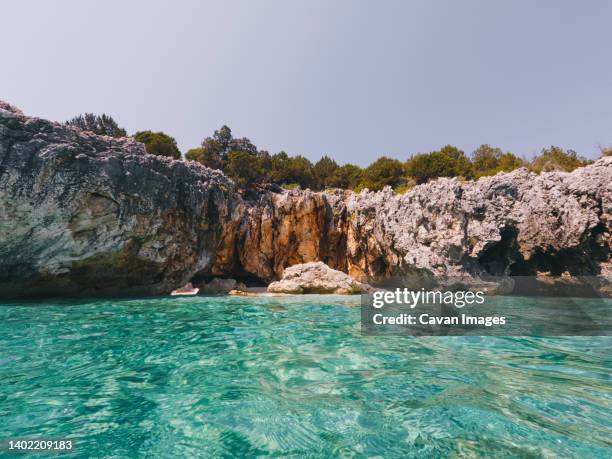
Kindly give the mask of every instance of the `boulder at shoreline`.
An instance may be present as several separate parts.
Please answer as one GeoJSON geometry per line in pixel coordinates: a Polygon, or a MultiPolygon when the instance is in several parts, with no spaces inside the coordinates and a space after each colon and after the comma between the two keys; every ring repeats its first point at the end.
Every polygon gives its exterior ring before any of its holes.
{"type": "Polygon", "coordinates": [[[367,284],[361,283],[344,273],[331,268],[321,261],[295,265],[285,269],[281,280],[271,283],[266,290],[271,293],[306,294],[312,293],[325,294],[353,294],[366,293],[372,291],[372,287],[367,284]]]}

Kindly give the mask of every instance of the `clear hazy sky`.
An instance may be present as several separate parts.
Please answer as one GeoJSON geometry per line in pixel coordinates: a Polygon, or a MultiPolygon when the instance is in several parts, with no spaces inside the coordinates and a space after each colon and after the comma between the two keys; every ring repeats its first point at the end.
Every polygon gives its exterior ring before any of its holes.
{"type": "Polygon", "coordinates": [[[411,1],[218,0],[214,1],[18,1],[0,1],[0,97],[29,114],[62,121],[82,112],[110,113],[130,133],[143,129],[162,130],[175,137],[182,151],[197,145],[222,124],[228,124],[236,136],[247,136],[261,149],[303,154],[314,160],[327,153],[341,163],[352,162],[364,165],[383,153],[404,160],[413,153],[434,150],[450,142],[468,152],[485,142],[528,157],[551,144],[573,149],[589,157],[596,157],[599,145],[612,145],[612,1],[507,0],[411,1]]]}

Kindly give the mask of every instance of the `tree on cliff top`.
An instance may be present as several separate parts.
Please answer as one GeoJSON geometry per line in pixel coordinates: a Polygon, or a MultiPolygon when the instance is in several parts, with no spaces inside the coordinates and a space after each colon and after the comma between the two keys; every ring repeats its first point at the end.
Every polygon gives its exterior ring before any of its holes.
{"type": "Polygon", "coordinates": [[[356,189],[361,181],[362,180],[363,170],[358,166],[351,164],[345,164],[337,168],[328,179],[326,186],[334,188],[351,189],[356,189]]]}
{"type": "Polygon", "coordinates": [[[65,122],[66,125],[73,126],[85,131],[88,131],[98,135],[105,135],[115,137],[125,137],[127,134],[125,129],[119,127],[118,125],[112,117],[105,114],[100,115],[96,115],[92,113],[84,113],[86,114],[79,115],[65,122]]]}
{"type": "Polygon", "coordinates": [[[483,176],[495,175],[499,172],[508,172],[525,165],[523,160],[511,153],[503,153],[500,148],[492,147],[484,143],[476,149],[472,154],[472,164],[474,176],[476,178],[483,176]]]}
{"type": "Polygon", "coordinates": [[[223,170],[230,152],[245,152],[257,154],[257,147],[247,138],[234,138],[231,129],[224,124],[219,130],[215,130],[212,137],[208,137],[203,140],[200,149],[193,149],[189,151],[193,153],[186,158],[197,161],[209,167],[223,170]]]}
{"type": "Polygon", "coordinates": [[[185,156],[187,160],[196,161],[204,165],[213,169],[223,169],[223,164],[218,155],[214,154],[210,149],[206,149],[202,147],[198,147],[190,149],[186,152],[185,156]]]}
{"type": "Polygon", "coordinates": [[[271,165],[270,180],[274,183],[281,185],[298,185],[302,188],[316,188],[316,182],[312,163],[306,158],[300,155],[294,156],[290,156],[284,152],[280,152],[271,156],[270,161],[271,165]]]}
{"type": "Polygon", "coordinates": [[[496,147],[492,147],[487,144],[483,144],[476,149],[472,154],[472,162],[475,174],[477,175],[496,168],[503,153],[501,149],[496,147]]]}
{"type": "Polygon", "coordinates": [[[144,143],[147,153],[154,155],[170,157],[174,159],[181,159],[181,153],[177,146],[176,140],[172,137],[162,132],[153,132],[148,130],[137,132],[134,136],[134,140],[144,143]]]}
{"type": "Polygon", "coordinates": [[[313,172],[316,183],[318,189],[323,189],[329,185],[330,178],[333,174],[339,167],[337,163],[332,159],[325,155],[313,166],[313,172]]]}
{"type": "Polygon", "coordinates": [[[226,160],[230,151],[245,151],[251,153],[257,153],[257,147],[251,143],[251,141],[245,137],[236,140],[232,134],[232,130],[227,126],[223,125],[222,127],[214,132],[212,137],[206,137],[202,142],[202,147],[209,155],[218,157],[222,162],[226,160]]]}
{"type": "Polygon", "coordinates": [[[401,184],[403,180],[404,170],[402,163],[398,160],[383,156],[382,156],[366,168],[363,172],[361,182],[359,186],[361,188],[367,188],[373,191],[381,190],[386,186],[396,187],[401,184]]]}
{"type": "Polygon", "coordinates": [[[227,158],[224,169],[224,172],[235,181],[238,186],[242,188],[248,188],[262,183],[265,176],[265,170],[263,166],[263,162],[264,158],[258,154],[246,151],[231,151],[227,154],[227,158]]]}
{"type": "Polygon", "coordinates": [[[408,175],[414,178],[418,184],[424,183],[431,179],[439,177],[454,177],[458,176],[466,178],[472,178],[473,174],[471,163],[462,150],[450,145],[447,145],[440,150],[429,153],[423,153],[415,155],[406,162],[406,170],[408,175]]]}
{"type": "Polygon", "coordinates": [[[537,173],[553,171],[564,171],[569,172],[577,168],[591,163],[592,162],[580,156],[573,150],[568,150],[566,151],[561,148],[554,146],[549,147],[551,148],[543,149],[540,155],[536,156],[532,161],[530,165],[531,170],[537,173]]]}

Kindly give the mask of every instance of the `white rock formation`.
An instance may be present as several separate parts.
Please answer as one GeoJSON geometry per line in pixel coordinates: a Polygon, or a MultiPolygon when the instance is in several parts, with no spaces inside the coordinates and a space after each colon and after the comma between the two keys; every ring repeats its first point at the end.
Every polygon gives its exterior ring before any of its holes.
{"type": "Polygon", "coordinates": [[[281,280],[271,283],[268,287],[267,291],[271,293],[288,293],[295,294],[312,293],[327,294],[331,293],[338,294],[350,294],[365,293],[371,291],[372,287],[366,284],[360,283],[343,272],[332,269],[324,263],[319,261],[296,265],[285,269],[281,280]]]}

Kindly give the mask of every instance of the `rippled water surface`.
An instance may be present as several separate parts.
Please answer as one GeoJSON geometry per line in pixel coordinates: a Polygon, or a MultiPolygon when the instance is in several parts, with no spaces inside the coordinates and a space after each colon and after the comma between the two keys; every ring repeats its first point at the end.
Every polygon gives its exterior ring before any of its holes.
{"type": "Polygon", "coordinates": [[[439,337],[435,338],[363,337],[360,332],[358,298],[324,296],[273,298],[216,297],[57,301],[0,305],[0,440],[10,437],[53,438],[69,436],[76,442],[75,457],[251,457],[255,456],[312,457],[612,457],[610,360],[612,340],[608,337],[552,338],[439,337]]]}

